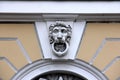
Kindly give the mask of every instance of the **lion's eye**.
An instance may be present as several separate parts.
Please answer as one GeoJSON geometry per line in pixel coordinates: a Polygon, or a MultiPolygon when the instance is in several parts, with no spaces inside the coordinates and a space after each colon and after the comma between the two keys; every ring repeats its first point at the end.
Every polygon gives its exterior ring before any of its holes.
{"type": "Polygon", "coordinates": [[[60,31],[58,29],[54,29],[53,32],[54,33],[58,33],[60,31]]]}
{"type": "Polygon", "coordinates": [[[67,30],[63,29],[60,31],[63,33],[67,33],[67,30]]]}

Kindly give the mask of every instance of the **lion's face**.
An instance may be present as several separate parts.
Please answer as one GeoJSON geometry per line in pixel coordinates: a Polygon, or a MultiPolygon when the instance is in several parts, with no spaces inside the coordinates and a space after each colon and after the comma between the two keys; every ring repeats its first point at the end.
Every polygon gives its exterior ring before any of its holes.
{"type": "Polygon", "coordinates": [[[68,30],[64,27],[59,26],[54,28],[53,29],[53,34],[52,32],[53,37],[56,42],[63,42],[64,40],[64,43],[66,39],[68,34],[67,31],[68,30]]]}
{"type": "Polygon", "coordinates": [[[71,27],[69,26],[65,26],[67,25],[56,23],[58,24],[52,25],[51,25],[49,29],[50,33],[49,35],[50,39],[50,43],[52,46],[53,52],[57,54],[59,56],[61,56],[65,54],[68,50],[69,44],[71,37],[71,27]]]}

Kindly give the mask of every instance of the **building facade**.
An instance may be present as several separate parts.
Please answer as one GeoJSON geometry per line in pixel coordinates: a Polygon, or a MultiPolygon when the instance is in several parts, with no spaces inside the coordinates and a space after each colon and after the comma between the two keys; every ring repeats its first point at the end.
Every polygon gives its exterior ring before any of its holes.
{"type": "Polygon", "coordinates": [[[0,1],[0,80],[120,80],[120,51],[119,53],[120,43],[120,1],[91,1],[93,2],[85,1],[0,1]]]}

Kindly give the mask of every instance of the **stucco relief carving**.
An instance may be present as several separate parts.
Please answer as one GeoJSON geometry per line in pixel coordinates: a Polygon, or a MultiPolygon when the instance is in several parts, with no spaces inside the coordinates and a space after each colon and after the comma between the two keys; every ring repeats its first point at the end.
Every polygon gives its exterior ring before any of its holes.
{"type": "Polygon", "coordinates": [[[69,48],[70,42],[72,31],[72,29],[70,25],[66,25],[62,23],[58,23],[58,22],[55,24],[51,24],[49,28],[49,38],[52,49],[53,52],[58,56],[64,56],[67,52],[69,48]]]}

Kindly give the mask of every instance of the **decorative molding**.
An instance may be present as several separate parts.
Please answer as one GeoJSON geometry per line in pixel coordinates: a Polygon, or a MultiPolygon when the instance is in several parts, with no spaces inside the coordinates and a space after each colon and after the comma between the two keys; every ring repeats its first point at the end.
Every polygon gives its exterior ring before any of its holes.
{"type": "Polygon", "coordinates": [[[89,14],[73,13],[50,13],[52,14],[48,13],[0,13],[0,22],[37,22],[41,21],[39,22],[46,21],[75,21],[73,22],[80,21],[93,21],[97,22],[98,21],[103,21],[101,22],[105,21],[109,21],[107,22],[111,21],[116,22],[116,21],[120,21],[120,13],[118,14],[119,13],[114,14],[110,13],[106,14],[96,14],[98,13],[94,14],[90,13],[89,14]]]}
{"type": "Polygon", "coordinates": [[[28,63],[32,63],[32,61],[28,54],[23,45],[19,39],[15,37],[0,37],[0,41],[15,41],[19,47],[22,52],[22,53],[28,62],[28,63]]]}
{"type": "MultiPolygon", "coordinates": [[[[119,43],[120,39],[120,38],[107,38],[103,39],[103,40],[100,45],[96,51],[96,53],[94,53],[94,54],[90,60],[89,63],[90,64],[92,65],[97,57],[100,53],[100,52],[103,48],[105,46],[106,42],[111,41],[118,41],[119,43]]],[[[115,57],[115,59],[116,59],[116,58],[115,57]]],[[[104,72],[104,71],[103,70],[103,72],[104,72]]]]}
{"type": "Polygon", "coordinates": [[[52,72],[50,73],[54,72],[59,73],[57,72],[61,73],[64,73],[69,74],[67,73],[75,74],[79,76],[81,76],[89,80],[108,80],[106,76],[100,71],[98,70],[94,67],[93,66],[86,63],[80,60],[68,61],[60,61],[46,60],[43,60],[34,62],[33,63],[26,66],[22,69],[16,74],[13,76],[11,80],[30,80],[36,77],[37,76],[47,73],[52,72]]]}
{"type": "Polygon", "coordinates": [[[80,2],[76,1],[78,2],[74,1],[66,2],[65,1],[61,2],[51,1],[0,1],[0,13],[43,13],[41,14],[46,13],[69,13],[74,14],[72,13],[89,14],[106,14],[110,13],[115,14],[120,14],[120,2],[118,1],[104,1],[106,2],[98,1],[91,1],[93,2],[85,1],[78,1],[80,2]]]}
{"type": "Polygon", "coordinates": [[[67,54],[68,48],[69,50],[70,43],[72,32],[72,30],[71,25],[66,25],[62,22],[58,21],[60,22],[56,22],[55,24],[51,24],[49,27],[49,42],[51,45],[52,50],[55,55],[61,57],[67,54]]]}
{"type": "MultiPolygon", "coordinates": [[[[0,61],[1,60],[5,61],[12,70],[16,73],[18,72],[18,70],[9,60],[5,57],[0,57],[0,61]]],[[[1,80],[1,79],[0,78],[0,80],[1,80]]]]}
{"type": "Polygon", "coordinates": [[[115,62],[120,61],[120,56],[115,57],[102,71],[102,73],[105,73],[115,62]]]}
{"type": "Polygon", "coordinates": [[[84,77],[79,75],[78,77],[78,75],[74,73],[75,74],[71,73],[65,73],[59,72],[55,71],[57,72],[54,71],[53,72],[49,72],[45,74],[39,75],[32,79],[33,80],[89,80],[85,78],[84,77]]]}
{"type": "Polygon", "coordinates": [[[76,58],[77,53],[79,46],[80,43],[82,38],[82,35],[84,31],[86,24],[86,22],[85,21],[77,22],[71,22],[67,21],[69,22],[64,22],[64,24],[69,25],[71,25],[72,29],[72,33],[71,37],[70,44],[69,48],[66,54],[67,55],[62,56],[64,57],[59,57],[54,55],[50,44],[49,43],[49,37],[48,39],[49,33],[48,34],[49,30],[49,26],[52,24],[55,24],[55,22],[50,22],[48,21],[47,23],[43,22],[36,22],[35,24],[36,28],[40,43],[42,51],[43,57],[45,59],[72,59],[72,60],[76,58]],[[75,41],[75,45],[74,43],[75,41]]]}

